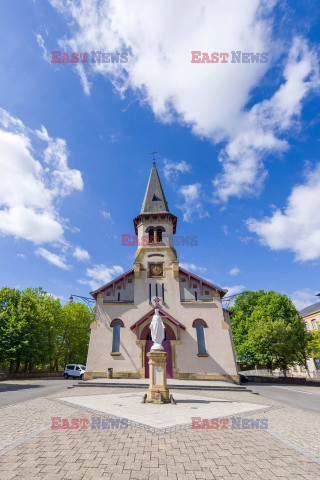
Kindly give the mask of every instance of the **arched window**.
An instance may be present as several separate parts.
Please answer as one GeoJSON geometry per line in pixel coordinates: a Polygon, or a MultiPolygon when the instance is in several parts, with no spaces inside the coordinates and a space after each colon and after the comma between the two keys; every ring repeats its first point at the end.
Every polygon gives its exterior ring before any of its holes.
{"type": "Polygon", "coordinates": [[[149,233],[149,244],[155,243],[154,242],[154,230],[152,229],[150,229],[148,233],[149,233]]]}
{"type": "Polygon", "coordinates": [[[205,321],[200,319],[198,319],[193,322],[193,327],[197,328],[196,329],[197,336],[198,350],[198,355],[207,355],[205,344],[204,328],[207,328],[207,325],[205,321]]]}
{"type": "Polygon", "coordinates": [[[161,230],[160,228],[156,230],[157,240],[158,243],[161,243],[162,241],[162,228],[161,230]]]}
{"type": "Polygon", "coordinates": [[[120,328],[125,326],[124,325],[122,321],[123,320],[116,319],[111,322],[111,326],[113,329],[113,334],[112,349],[112,353],[119,353],[120,349],[120,328]]]}

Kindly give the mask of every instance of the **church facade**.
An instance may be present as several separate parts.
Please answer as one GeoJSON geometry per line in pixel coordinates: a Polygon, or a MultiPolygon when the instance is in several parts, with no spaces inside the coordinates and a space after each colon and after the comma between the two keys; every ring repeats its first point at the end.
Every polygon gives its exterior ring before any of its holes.
{"type": "Polygon", "coordinates": [[[157,307],[165,327],[165,338],[162,345],[168,354],[167,361],[167,378],[229,379],[238,382],[237,368],[230,324],[229,312],[222,307],[222,298],[226,294],[225,290],[180,267],[173,241],[176,232],[177,218],[169,210],[155,164],[153,164],[140,214],[133,220],[135,232],[138,237],[138,245],[132,269],[91,293],[96,302],[95,319],[91,326],[91,332],[86,369],[85,379],[108,376],[108,369],[112,368],[114,376],[121,377],[149,378],[148,352],[153,344],[150,333],[150,323],[157,307]]]}

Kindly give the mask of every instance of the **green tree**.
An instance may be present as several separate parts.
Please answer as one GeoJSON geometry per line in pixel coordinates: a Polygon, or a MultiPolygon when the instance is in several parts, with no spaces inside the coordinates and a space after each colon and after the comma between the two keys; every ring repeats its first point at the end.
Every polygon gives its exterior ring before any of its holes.
{"type": "Polygon", "coordinates": [[[90,325],[93,320],[93,314],[87,306],[79,303],[69,304],[62,307],[59,300],[48,294],[41,288],[28,288],[22,291],[5,287],[0,290],[0,361],[1,365],[17,372],[21,369],[32,371],[35,367],[42,368],[58,369],[71,362],[85,363],[86,361],[90,332],[90,325]]]}
{"type": "Polygon", "coordinates": [[[16,349],[17,370],[21,364],[22,364],[31,371],[34,366],[45,366],[48,360],[48,356],[50,349],[50,332],[53,327],[54,321],[53,316],[45,308],[43,304],[38,301],[36,297],[32,295],[29,291],[24,291],[21,296],[18,307],[19,333],[19,343],[16,349]]]}
{"type": "Polygon", "coordinates": [[[315,357],[320,357],[320,330],[316,331],[313,331],[309,333],[308,342],[308,348],[310,357],[317,358],[315,357]]]}
{"type": "Polygon", "coordinates": [[[285,295],[273,291],[267,292],[261,290],[257,292],[246,292],[237,298],[231,319],[234,336],[236,352],[239,360],[254,365],[264,365],[271,369],[279,367],[285,371],[288,366],[297,363],[305,366],[308,353],[308,335],[304,323],[290,299],[285,295]]]}
{"type": "Polygon", "coordinates": [[[233,335],[235,348],[238,361],[242,363],[255,364],[256,360],[247,346],[248,334],[251,323],[251,316],[255,308],[258,304],[259,299],[267,293],[262,290],[258,291],[246,291],[237,297],[234,306],[229,309],[232,311],[231,322],[233,335]]]}
{"type": "Polygon", "coordinates": [[[19,342],[19,335],[17,329],[15,328],[18,323],[18,307],[21,294],[19,290],[18,290],[5,287],[0,290],[0,363],[4,366],[10,366],[10,372],[12,371],[16,362],[16,347],[19,342]]]}
{"type": "Polygon", "coordinates": [[[90,324],[92,323],[94,316],[93,312],[85,305],[81,303],[70,303],[61,308],[61,319],[57,341],[57,352],[55,362],[56,369],[59,365],[61,367],[68,363],[81,363],[85,364],[87,356],[90,334],[90,324]]]}

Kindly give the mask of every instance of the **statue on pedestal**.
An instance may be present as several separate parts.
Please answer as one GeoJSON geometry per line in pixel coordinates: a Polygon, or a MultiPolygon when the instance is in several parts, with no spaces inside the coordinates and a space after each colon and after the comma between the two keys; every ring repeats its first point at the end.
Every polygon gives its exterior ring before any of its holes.
{"type": "Polygon", "coordinates": [[[154,343],[152,347],[151,346],[151,350],[164,350],[162,343],[165,337],[165,328],[161,318],[159,314],[159,310],[157,308],[150,324],[151,336],[154,343]]]}

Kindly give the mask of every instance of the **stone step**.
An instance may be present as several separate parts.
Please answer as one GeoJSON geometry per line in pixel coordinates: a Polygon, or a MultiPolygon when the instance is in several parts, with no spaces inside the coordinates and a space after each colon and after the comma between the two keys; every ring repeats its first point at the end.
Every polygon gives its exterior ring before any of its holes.
{"type": "MultiPolygon", "coordinates": [[[[229,385],[224,386],[206,385],[193,385],[184,384],[180,385],[176,384],[171,384],[167,386],[171,390],[180,390],[219,391],[231,391],[246,392],[251,393],[252,391],[243,386],[229,385]]],[[[74,385],[74,387],[81,387],[88,388],[95,387],[124,388],[149,389],[149,383],[133,383],[125,382],[127,383],[107,382],[92,382],[88,383],[84,381],[82,381],[74,385]]]]}

